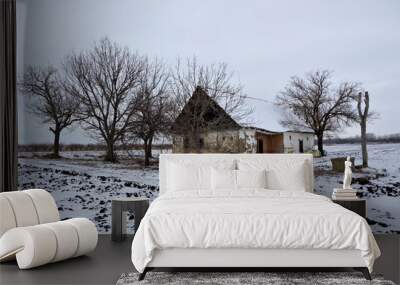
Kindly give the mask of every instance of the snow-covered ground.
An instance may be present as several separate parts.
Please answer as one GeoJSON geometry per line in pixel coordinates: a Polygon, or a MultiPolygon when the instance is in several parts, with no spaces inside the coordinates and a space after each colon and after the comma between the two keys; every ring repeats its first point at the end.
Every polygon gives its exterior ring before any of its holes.
{"type": "MultiPolygon", "coordinates": [[[[81,217],[87,217],[95,222],[100,232],[109,232],[111,223],[111,200],[115,197],[145,196],[154,199],[158,194],[158,177],[157,160],[153,159],[153,164],[151,168],[143,169],[138,158],[142,159],[142,151],[132,151],[129,155],[124,152],[119,152],[121,163],[116,164],[102,162],[102,151],[71,151],[62,153],[63,159],[45,159],[45,153],[19,153],[19,185],[21,189],[34,188],[42,188],[51,192],[57,203],[62,218],[81,217]]],[[[354,188],[359,189],[360,195],[367,199],[369,221],[375,233],[400,233],[400,144],[378,144],[369,146],[370,168],[386,169],[385,176],[375,178],[375,171],[371,171],[372,174],[356,173],[354,188]]],[[[360,147],[356,145],[334,145],[325,147],[328,153],[327,157],[315,159],[315,186],[316,192],[330,197],[333,189],[340,186],[342,178],[342,173],[332,173],[329,158],[334,157],[351,155],[356,157],[356,164],[360,164],[360,147]]],[[[134,216],[130,214],[128,218],[132,221],[130,229],[132,228],[134,216]]],[[[169,152],[154,150],[155,158],[161,152],[169,152]]]]}
{"type": "MultiPolygon", "coordinates": [[[[367,213],[368,221],[375,233],[400,233],[400,144],[373,144],[368,146],[369,162],[369,167],[373,169],[353,173],[353,188],[357,189],[360,197],[367,199],[367,213]]],[[[315,170],[315,189],[317,193],[330,197],[334,188],[341,187],[341,182],[343,178],[343,173],[335,173],[331,171],[331,167],[330,158],[334,157],[347,156],[355,157],[355,164],[358,165],[362,163],[360,146],[357,144],[324,146],[329,156],[314,160],[315,170]]]]}
{"type": "MultiPolygon", "coordinates": [[[[96,223],[99,232],[109,232],[111,223],[111,199],[117,197],[128,197],[145,196],[153,200],[158,194],[158,171],[156,168],[143,170],[140,165],[130,164],[119,164],[105,163],[100,160],[85,162],[86,158],[91,156],[86,152],[82,152],[80,157],[61,159],[25,158],[19,158],[19,185],[21,189],[34,188],[40,188],[45,189],[51,193],[55,199],[62,218],[81,217],[87,217],[96,223]]],[[[133,216],[131,213],[128,218],[132,221],[130,229],[133,227],[133,216]]],[[[94,153],[93,157],[98,157],[94,153]]]]}

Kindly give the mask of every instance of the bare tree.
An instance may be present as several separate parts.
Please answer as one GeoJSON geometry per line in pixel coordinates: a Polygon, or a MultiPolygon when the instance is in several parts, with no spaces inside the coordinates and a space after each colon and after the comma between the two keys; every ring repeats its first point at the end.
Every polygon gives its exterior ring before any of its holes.
{"type": "Polygon", "coordinates": [[[33,101],[29,111],[42,118],[43,123],[48,123],[51,125],[49,129],[54,135],[53,152],[52,156],[55,158],[59,158],[60,142],[60,137],[62,130],[70,126],[79,119],[75,117],[79,104],[76,99],[64,89],[63,84],[59,77],[56,69],[52,67],[43,68],[31,66],[29,66],[23,75],[22,79],[19,83],[20,89],[23,94],[33,97],[33,101]]]}
{"type": "Polygon", "coordinates": [[[356,120],[360,125],[361,131],[361,135],[360,140],[361,138],[362,160],[363,160],[362,165],[364,167],[368,167],[368,157],[367,142],[368,138],[367,129],[367,122],[378,118],[379,114],[375,112],[370,112],[370,99],[368,91],[363,92],[359,92],[356,98],[357,106],[357,113],[358,115],[356,120]]]}
{"type": "Polygon", "coordinates": [[[233,82],[233,73],[228,72],[228,67],[226,63],[207,65],[199,65],[195,57],[186,60],[186,64],[182,65],[181,60],[178,60],[177,64],[172,73],[172,81],[171,88],[174,99],[176,103],[176,116],[181,113],[184,106],[191,100],[192,108],[190,122],[181,125],[181,129],[175,125],[175,132],[186,133],[187,137],[193,137],[195,142],[199,142],[198,137],[201,132],[213,129],[218,126],[219,129],[224,129],[223,124],[226,120],[224,113],[214,109],[214,118],[210,120],[210,102],[206,100],[201,96],[192,97],[195,91],[203,91],[227,113],[236,121],[242,121],[250,115],[253,110],[247,105],[245,101],[247,97],[243,92],[243,87],[239,84],[233,82]]]}
{"type": "Polygon", "coordinates": [[[362,158],[363,162],[362,163],[363,167],[368,167],[368,160],[367,141],[366,130],[368,114],[369,110],[369,96],[368,92],[363,93],[359,92],[357,100],[357,108],[359,120],[359,122],[361,129],[361,138],[362,158]]]}
{"type": "Polygon", "coordinates": [[[80,103],[78,114],[84,121],[84,128],[89,131],[106,144],[107,148],[105,160],[115,162],[117,158],[115,151],[115,146],[117,142],[124,134],[128,126],[130,120],[137,110],[140,104],[140,100],[135,89],[138,87],[143,66],[142,58],[131,52],[126,48],[121,47],[106,38],[101,40],[90,50],[77,54],[73,54],[67,58],[65,66],[67,77],[67,89],[80,103]]]}
{"type": "Polygon", "coordinates": [[[240,121],[246,118],[253,111],[244,103],[247,97],[243,92],[243,86],[238,83],[233,83],[233,73],[228,71],[228,65],[225,63],[206,65],[202,65],[198,64],[196,57],[188,58],[184,66],[179,58],[172,74],[172,91],[179,109],[182,109],[190,98],[197,87],[200,87],[230,115],[236,120],[240,121]]]}
{"type": "Polygon", "coordinates": [[[163,134],[167,134],[172,122],[172,117],[173,103],[168,93],[169,74],[166,69],[164,64],[156,59],[152,61],[145,57],[143,71],[141,74],[139,86],[137,91],[138,95],[141,99],[141,103],[135,114],[130,120],[126,135],[123,139],[140,138],[143,142],[145,156],[144,165],[149,166],[152,155],[152,143],[156,135],[163,134]]]}
{"type": "Polygon", "coordinates": [[[314,131],[318,142],[318,149],[322,155],[324,155],[323,142],[325,132],[334,132],[339,130],[344,126],[350,125],[356,117],[356,114],[352,104],[358,89],[359,85],[353,82],[342,82],[335,88],[331,80],[332,76],[331,72],[324,70],[319,70],[308,74],[303,79],[296,76],[291,78],[288,84],[285,88],[277,97],[275,103],[283,112],[283,118],[281,121],[282,126],[298,129],[310,129],[314,131]]]}

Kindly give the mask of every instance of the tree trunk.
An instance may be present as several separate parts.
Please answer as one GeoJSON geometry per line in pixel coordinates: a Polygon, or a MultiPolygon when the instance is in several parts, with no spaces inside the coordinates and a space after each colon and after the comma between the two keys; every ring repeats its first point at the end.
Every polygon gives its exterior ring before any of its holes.
{"type": "Polygon", "coordinates": [[[144,144],[145,160],[145,164],[144,162],[145,167],[148,167],[150,164],[150,158],[152,158],[152,142],[153,138],[151,135],[149,139],[144,140],[144,144]]]}
{"type": "Polygon", "coordinates": [[[319,151],[321,156],[322,156],[326,155],[324,154],[323,143],[323,134],[317,134],[317,139],[318,151],[319,151]]]}
{"type": "Polygon", "coordinates": [[[154,157],[152,155],[152,145],[153,137],[152,135],[149,139],[148,144],[148,151],[147,149],[148,153],[148,157],[150,158],[154,157]]]}
{"type": "Polygon", "coordinates": [[[368,163],[367,142],[367,132],[366,134],[368,116],[369,110],[369,95],[367,91],[363,94],[361,91],[358,95],[357,107],[359,118],[359,122],[361,129],[361,140],[362,158],[363,162],[362,163],[362,167],[368,167],[368,163]],[[364,101],[364,108],[362,107],[363,103],[364,101]]]}
{"type": "Polygon", "coordinates": [[[147,167],[150,165],[149,156],[149,144],[148,139],[144,139],[143,141],[144,149],[144,166],[147,167]]]}
{"type": "Polygon", "coordinates": [[[368,167],[368,159],[367,142],[366,125],[366,121],[367,120],[363,119],[360,124],[361,126],[361,139],[362,157],[362,164],[363,168],[368,167]]]}
{"type": "Polygon", "coordinates": [[[115,162],[117,161],[117,155],[116,157],[114,142],[110,141],[108,141],[107,144],[107,150],[106,155],[104,160],[106,161],[115,162]]]}
{"type": "Polygon", "coordinates": [[[60,141],[60,137],[61,131],[60,129],[56,129],[54,132],[54,136],[53,151],[53,157],[55,158],[59,158],[60,141]]]}

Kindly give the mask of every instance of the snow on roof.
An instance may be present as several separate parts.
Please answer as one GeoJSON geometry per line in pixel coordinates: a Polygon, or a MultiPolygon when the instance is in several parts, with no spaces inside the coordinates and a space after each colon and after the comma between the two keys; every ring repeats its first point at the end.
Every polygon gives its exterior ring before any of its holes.
{"type": "Polygon", "coordinates": [[[270,134],[282,134],[282,132],[272,131],[265,129],[257,127],[247,126],[249,127],[242,127],[243,129],[252,130],[256,130],[254,131],[270,134]]]}
{"type": "Polygon", "coordinates": [[[243,129],[252,130],[263,133],[268,134],[278,134],[291,133],[295,133],[310,134],[314,135],[314,132],[310,131],[298,131],[294,130],[278,131],[273,131],[257,127],[249,126],[242,126],[243,129]]]}
{"type": "Polygon", "coordinates": [[[309,134],[314,134],[312,135],[316,134],[312,131],[308,131],[292,130],[287,130],[283,132],[288,133],[300,133],[309,134]]]}

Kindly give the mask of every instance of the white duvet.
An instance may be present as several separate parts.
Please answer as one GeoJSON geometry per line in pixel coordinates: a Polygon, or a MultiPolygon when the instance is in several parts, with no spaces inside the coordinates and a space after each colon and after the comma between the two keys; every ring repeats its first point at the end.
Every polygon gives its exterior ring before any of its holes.
{"type": "Polygon", "coordinates": [[[244,248],[339,249],[359,249],[367,267],[372,271],[374,260],[380,255],[380,251],[366,221],[358,215],[332,202],[326,197],[305,192],[250,189],[216,194],[192,191],[175,192],[167,193],[154,200],[142,221],[134,238],[132,246],[132,261],[136,269],[141,273],[152,258],[155,249],[176,248],[244,248]]]}

